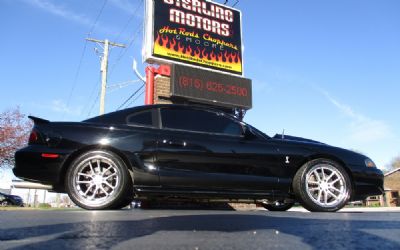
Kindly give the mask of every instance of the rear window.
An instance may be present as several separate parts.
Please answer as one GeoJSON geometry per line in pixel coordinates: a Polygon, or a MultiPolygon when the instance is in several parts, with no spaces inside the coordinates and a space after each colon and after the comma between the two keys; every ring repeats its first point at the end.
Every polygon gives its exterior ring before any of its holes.
{"type": "Polygon", "coordinates": [[[141,112],[132,114],[127,117],[127,124],[130,125],[136,125],[149,126],[153,126],[152,117],[152,112],[150,111],[145,111],[141,112]]]}

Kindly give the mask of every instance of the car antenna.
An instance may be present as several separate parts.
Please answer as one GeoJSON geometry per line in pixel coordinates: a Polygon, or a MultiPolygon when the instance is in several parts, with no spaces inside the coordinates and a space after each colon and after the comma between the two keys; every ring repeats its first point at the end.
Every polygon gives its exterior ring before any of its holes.
{"type": "Polygon", "coordinates": [[[284,139],[285,135],[285,129],[283,129],[282,134],[282,141],[284,139]]]}

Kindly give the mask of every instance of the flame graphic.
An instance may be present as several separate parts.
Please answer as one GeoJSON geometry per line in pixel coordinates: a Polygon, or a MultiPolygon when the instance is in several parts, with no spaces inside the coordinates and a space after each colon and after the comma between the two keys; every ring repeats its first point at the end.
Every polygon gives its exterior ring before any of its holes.
{"type": "Polygon", "coordinates": [[[154,54],[159,55],[170,57],[186,61],[198,63],[198,64],[211,66],[232,71],[241,73],[242,69],[241,60],[239,52],[229,52],[225,50],[224,53],[220,52],[217,54],[213,51],[207,53],[206,48],[201,49],[199,46],[193,47],[189,45],[186,46],[181,44],[181,42],[177,42],[175,38],[170,39],[168,36],[158,34],[155,41],[154,46],[154,54]]]}

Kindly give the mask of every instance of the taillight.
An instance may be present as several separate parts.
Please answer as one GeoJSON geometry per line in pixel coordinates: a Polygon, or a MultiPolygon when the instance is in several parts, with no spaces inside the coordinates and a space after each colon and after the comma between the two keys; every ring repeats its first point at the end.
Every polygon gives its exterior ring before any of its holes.
{"type": "Polygon", "coordinates": [[[32,130],[29,137],[29,144],[38,142],[39,138],[37,131],[33,130],[32,130]]]}

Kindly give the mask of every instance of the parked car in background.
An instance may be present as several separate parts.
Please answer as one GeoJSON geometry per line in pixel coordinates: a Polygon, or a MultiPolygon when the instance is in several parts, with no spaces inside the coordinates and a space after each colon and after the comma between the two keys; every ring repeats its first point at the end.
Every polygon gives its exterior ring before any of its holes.
{"type": "Polygon", "coordinates": [[[20,196],[4,194],[5,193],[0,193],[0,206],[20,206],[20,207],[24,206],[23,201],[23,200],[20,196]]]}
{"type": "Polygon", "coordinates": [[[73,202],[84,209],[117,209],[129,205],[132,200],[184,200],[258,203],[273,211],[283,211],[288,209],[297,201],[310,211],[330,212],[339,210],[348,202],[354,200],[364,200],[367,196],[383,194],[383,175],[371,159],[361,154],[315,141],[298,137],[283,135],[269,136],[253,127],[222,111],[206,107],[181,105],[151,105],[122,110],[89,119],[82,122],[54,122],[30,116],[34,123],[28,146],[18,151],[15,156],[16,165],[13,171],[20,178],[51,185],[55,191],[68,193],[73,202]]]}

